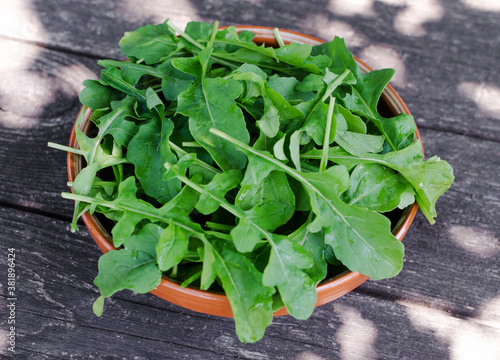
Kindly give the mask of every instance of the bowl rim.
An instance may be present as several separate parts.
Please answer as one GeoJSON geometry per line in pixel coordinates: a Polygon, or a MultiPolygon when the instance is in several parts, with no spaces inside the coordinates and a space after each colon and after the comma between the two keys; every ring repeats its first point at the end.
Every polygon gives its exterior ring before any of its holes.
{"type": "MultiPolygon", "coordinates": [[[[151,293],[160,298],[174,304],[187,309],[206,314],[227,317],[233,317],[229,301],[223,293],[210,292],[191,287],[180,288],[180,283],[163,276],[161,282],[151,293]]],[[[366,281],[369,277],[360,273],[347,270],[331,278],[327,279],[320,283],[316,289],[318,297],[315,307],[328,303],[350,292],[366,281]]],[[[81,216],[90,234],[99,248],[104,253],[116,249],[112,244],[112,237],[96,217],[87,211],[81,216]]],[[[382,92],[382,98],[394,114],[404,113],[411,116],[411,114],[407,106],[399,95],[389,83],[382,92]]],[[[237,32],[247,30],[255,33],[254,41],[257,43],[276,44],[276,40],[273,32],[274,28],[270,27],[250,25],[234,25],[237,32]]],[[[402,241],[415,217],[418,209],[416,202],[404,210],[399,221],[395,226],[393,233],[398,240],[402,241]]],[[[278,29],[285,43],[296,42],[316,45],[326,42],[315,37],[297,32],[283,29],[278,29]]],[[[82,156],[67,152],[67,170],[69,182],[73,182],[82,165],[82,156]]],[[[92,110],[82,106],[76,119],[83,115],[83,120],[79,129],[85,133],[89,130],[91,124],[89,120],[92,110]]],[[[79,149],[75,132],[76,120],[72,128],[69,141],[70,147],[79,149]]],[[[373,71],[370,67],[354,55],[355,60],[363,73],[373,71]]],[[[288,315],[287,308],[283,307],[274,313],[274,316],[288,315]]],[[[421,139],[418,129],[416,126],[416,138],[421,139]]],[[[226,28],[229,26],[222,26],[218,29],[226,28]]]]}

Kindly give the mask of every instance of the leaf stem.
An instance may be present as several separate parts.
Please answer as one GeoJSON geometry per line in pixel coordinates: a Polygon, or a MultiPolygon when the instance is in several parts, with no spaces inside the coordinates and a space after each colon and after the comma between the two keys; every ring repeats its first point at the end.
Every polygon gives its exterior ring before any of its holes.
{"type": "Polygon", "coordinates": [[[301,172],[295,170],[272,157],[262,153],[258,151],[236,139],[235,139],[221,131],[214,128],[211,128],[209,131],[213,134],[222,138],[228,141],[243,150],[257,156],[262,159],[275,165],[310,189],[311,191],[315,193],[324,200],[341,219],[347,223],[348,222],[338,209],[333,205],[332,200],[334,199],[328,199],[320,190],[304,177],[302,176],[301,172]]]}
{"type": "Polygon", "coordinates": [[[79,150],[81,149],[77,149],[67,146],[66,146],[51,142],[48,142],[47,145],[48,147],[76,154],[77,155],[83,155],[83,151],[79,150]]]}
{"type": "Polygon", "coordinates": [[[350,73],[350,69],[346,69],[343,73],[336,77],[334,81],[328,85],[328,86],[322,98],[322,102],[324,102],[333,92],[342,82],[345,78],[350,73]]]}
{"type": "Polygon", "coordinates": [[[278,42],[279,47],[284,47],[285,45],[285,44],[282,38],[280,33],[279,28],[275,27],[273,30],[273,33],[275,37],[277,42],[278,42]]]}
{"type": "Polygon", "coordinates": [[[167,169],[171,168],[175,172],[178,179],[188,186],[192,188],[201,194],[206,194],[219,203],[221,207],[236,217],[240,219],[245,219],[261,233],[271,244],[274,249],[274,241],[272,237],[272,234],[267,231],[259,226],[238,209],[234,206],[227,202],[224,198],[220,198],[217,196],[207,191],[202,187],[196,183],[192,181],[185,176],[179,172],[168,163],[164,164],[167,169]]]}
{"type": "Polygon", "coordinates": [[[198,272],[192,275],[182,282],[180,285],[181,288],[185,288],[186,287],[194,281],[201,277],[202,271],[198,271],[198,272]]]}
{"type": "Polygon", "coordinates": [[[129,211],[138,214],[143,215],[155,221],[161,221],[165,223],[170,223],[185,229],[203,239],[204,234],[194,227],[189,226],[184,223],[180,222],[168,217],[163,216],[152,211],[147,211],[149,210],[146,206],[141,210],[136,209],[132,207],[116,204],[112,201],[81,195],[70,193],[64,192],[60,195],[65,199],[68,199],[103,206],[115,210],[120,210],[129,211]]]}
{"type": "Polygon", "coordinates": [[[230,234],[213,231],[206,231],[207,236],[208,235],[211,235],[220,239],[228,241],[232,241],[233,240],[230,234]]]}
{"type": "MultiPolygon", "coordinates": [[[[197,158],[194,159],[194,160],[196,164],[197,165],[215,174],[217,174],[221,173],[221,171],[212,166],[197,158]]],[[[174,143],[170,141],[169,140],[169,144],[172,149],[176,152],[179,157],[186,155],[190,154],[189,153],[185,151],[185,150],[178,146],[174,143]]]]}
{"type": "Polygon", "coordinates": [[[235,227],[231,225],[217,223],[213,222],[207,222],[206,221],[205,226],[214,230],[226,231],[230,231],[235,227]]]}
{"type": "Polygon", "coordinates": [[[260,151],[256,150],[249,146],[219,130],[212,127],[209,131],[213,134],[219,137],[232,143],[238,147],[243,149],[259,157],[264,158],[268,161],[281,168],[285,171],[290,173],[292,175],[299,173],[288,166],[287,166],[280,161],[272,157],[261,154],[260,151]]]}
{"type": "Polygon", "coordinates": [[[193,141],[194,142],[182,142],[182,146],[187,147],[192,147],[200,148],[204,147],[197,142],[193,141]]]}
{"type": "MultiPolygon", "coordinates": [[[[92,187],[96,186],[104,186],[108,185],[112,186],[116,186],[118,183],[114,181],[104,181],[94,180],[92,183],[92,187]]],[[[73,186],[73,182],[67,182],[67,186],[71,187],[73,186]]]]}
{"type": "Polygon", "coordinates": [[[211,34],[210,38],[207,44],[207,47],[213,47],[214,42],[216,34],[217,34],[218,29],[219,25],[219,21],[216,20],[214,23],[211,34]]]}
{"type": "Polygon", "coordinates": [[[325,129],[325,135],[323,145],[322,154],[319,167],[319,172],[325,171],[327,166],[328,160],[328,154],[330,142],[330,136],[333,114],[335,99],[331,94],[330,96],[330,100],[328,109],[327,118],[325,129]]]}
{"type": "Polygon", "coordinates": [[[310,164],[303,162],[301,162],[301,171],[304,172],[319,172],[319,169],[316,167],[310,164]]]}
{"type": "Polygon", "coordinates": [[[215,200],[220,203],[220,206],[238,218],[242,218],[246,217],[239,211],[230,204],[224,199],[220,198],[209,192],[205,191],[205,189],[182,174],[168,163],[164,163],[167,170],[172,169],[175,173],[177,178],[185,184],[195,190],[201,194],[205,193],[215,200]]]}
{"type": "Polygon", "coordinates": [[[206,47],[202,45],[198,42],[192,38],[179,28],[173,24],[170,20],[167,20],[166,25],[173,30],[178,33],[178,34],[189,42],[197,47],[202,50],[206,47]]]}

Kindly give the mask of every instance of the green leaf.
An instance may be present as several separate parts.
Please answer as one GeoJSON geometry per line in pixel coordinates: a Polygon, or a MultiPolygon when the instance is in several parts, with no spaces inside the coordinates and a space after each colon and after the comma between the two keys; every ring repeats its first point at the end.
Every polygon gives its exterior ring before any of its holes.
{"type": "Polygon", "coordinates": [[[157,251],[156,251],[158,242],[164,229],[160,225],[149,223],[144,225],[138,234],[133,235],[124,240],[123,246],[127,249],[134,250],[140,250],[145,252],[153,258],[157,258],[157,251]]]}
{"type": "Polygon", "coordinates": [[[304,133],[304,131],[300,130],[299,131],[295,131],[290,137],[290,145],[289,143],[290,155],[291,159],[295,167],[298,171],[301,171],[300,147],[302,138],[304,133]]]}
{"type": "Polygon", "coordinates": [[[229,52],[234,52],[241,48],[247,49],[249,51],[257,53],[265,56],[271,58],[276,58],[275,50],[271,47],[266,47],[265,44],[259,45],[252,41],[253,35],[251,38],[249,32],[245,32],[241,35],[238,35],[233,25],[229,27],[217,32],[214,42],[214,46],[217,52],[223,50],[229,52]]]}
{"type": "MultiPolygon", "coordinates": [[[[99,288],[102,297],[110,297],[116,292],[124,289],[128,289],[140,293],[146,293],[154,289],[160,284],[162,274],[156,263],[156,253],[155,248],[160,236],[161,230],[157,225],[148,224],[136,235],[131,238],[124,249],[116,250],[111,250],[100,257],[98,266],[99,272],[93,283],[99,288]]],[[[102,313],[102,307],[100,303],[103,299],[94,306],[102,313]]]]}
{"type": "Polygon", "coordinates": [[[361,156],[367,153],[378,153],[383,150],[384,138],[383,136],[376,135],[362,134],[354,132],[348,131],[337,130],[335,140],[341,147],[351,154],[357,156],[361,156]]]}
{"type": "Polygon", "coordinates": [[[247,215],[254,222],[266,230],[273,231],[280,226],[283,225],[291,218],[295,211],[295,197],[293,192],[284,173],[273,171],[261,182],[255,184],[251,184],[247,181],[240,189],[236,197],[235,204],[245,211],[247,215]]]}
{"type": "Polygon", "coordinates": [[[309,44],[290,43],[290,44],[277,48],[275,51],[278,61],[283,62],[298,68],[303,68],[312,73],[319,74],[320,72],[314,61],[310,56],[312,48],[313,47],[309,44]]]}
{"type": "MultiPolygon", "coordinates": [[[[120,164],[127,162],[122,156],[121,149],[113,141],[113,148],[111,154],[104,151],[101,143],[105,135],[109,133],[114,128],[115,124],[124,124],[128,122],[124,119],[131,114],[130,106],[136,101],[130,98],[126,98],[119,102],[111,102],[112,111],[101,117],[98,126],[99,130],[97,135],[93,139],[84,134],[76,125],[75,130],[75,134],[82,153],[85,158],[87,165],[76,177],[73,184],[73,188],[76,193],[81,195],[85,195],[89,194],[98,171],[107,167],[120,164]]],[[[89,207],[83,207],[76,201],[71,227],[72,231],[77,231],[77,220],[89,207]]],[[[121,141],[119,134],[116,134],[116,140],[121,141]]],[[[78,118],[77,124],[78,126],[82,118],[78,118]]]]}
{"type": "Polygon", "coordinates": [[[325,242],[333,248],[337,257],[352,271],[358,271],[375,279],[385,278],[394,276],[401,270],[403,257],[403,245],[391,234],[389,219],[378,213],[348,205],[341,201],[340,194],[347,186],[346,181],[349,177],[344,167],[333,167],[324,172],[314,173],[300,173],[266,154],[262,153],[243,144],[216,130],[210,130],[215,134],[233,143],[246,153],[248,157],[275,169],[279,171],[283,171],[301,182],[309,193],[313,211],[316,217],[309,227],[310,231],[315,232],[323,230],[325,234],[325,242]]]}
{"type": "Polygon", "coordinates": [[[107,67],[101,71],[101,77],[104,82],[115,89],[120,91],[126,94],[136,98],[141,104],[145,105],[146,97],[145,90],[139,90],[132,84],[125,79],[120,69],[113,67],[107,67]]]}
{"type": "Polygon", "coordinates": [[[104,304],[105,298],[104,296],[101,296],[97,298],[93,304],[93,311],[95,315],[99,317],[102,315],[103,311],[104,304]]]}
{"type": "Polygon", "coordinates": [[[88,194],[92,188],[92,185],[95,179],[100,166],[96,161],[81,170],[78,174],[74,180],[72,187],[75,193],[80,194],[88,194]]]}
{"type": "Polygon", "coordinates": [[[310,268],[314,265],[313,260],[304,248],[298,244],[289,240],[287,237],[274,235],[272,245],[272,250],[270,255],[269,262],[264,271],[263,278],[263,284],[270,287],[276,286],[285,305],[290,315],[298,319],[307,319],[311,314],[314,309],[317,298],[316,290],[314,281],[303,270],[310,268]]]}
{"type": "Polygon", "coordinates": [[[242,215],[237,225],[231,230],[230,234],[233,241],[234,245],[239,252],[243,253],[247,253],[252,251],[260,240],[264,238],[265,235],[261,228],[257,226],[255,222],[245,216],[242,215]]]}
{"type": "MultiPolygon", "coordinates": [[[[436,215],[435,205],[437,200],[451,185],[454,179],[453,170],[449,164],[438,157],[433,157],[423,162],[423,156],[421,150],[421,142],[418,140],[411,145],[399,151],[394,151],[384,154],[365,154],[359,157],[350,154],[339,148],[330,148],[328,156],[329,160],[341,164],[348,166],[359,164],[374,163],[386,166],[399,172],[413,187],[416,193],[417,202],[425,216],[432,225],[435,221],[434,218],[436,215]]],[[[304,158],[313,159],[320,159],[321,153],[315,149],[301,156],[304,158]]]]}
{"type": "Polygon", "coordinates": [[[218,201],[214,200],[213,195],[219,198],[224,198],[227,192],[240,184],[242,177],[241,170],[233,169],[214,176],[214,177],[210,183],[204,186],[204,191],[201,195],[197,204],[196,205],[196,209],[201,213],[205,215],[211,214],[219,208],[220,204],[218,201]]]}
{"type": "Polygon", "coordinates": [[[272,309],[272,296],[275,291],[272,287],[264,286],[262,282],[262,275],[247,258],[237,252],[228,244],[217,240],[214,244],[215,265],[217,276],[220,280],[230,303],[233,314],[235,320],[236,332],[240,340],[244,342],[254,342],[259,340],[263,337],[265,329],[272,321],[273,316],[272,309]]]}
{"type": "Polygon", "coordinates": [[[134,250],[122,249],[120,250],[112,250],[101,256],[99,260],[99,275],[95,278],[94,283],[99,289],[102,296],[109,297],[118,291],[125,289],[129,289],[138,293],[146,293],[157,287],[161,281],[161,271],[159,270],[155,259],[143,251],[139,250],[134,250]]]}
{"type": "Polygon", "coordinates": [[[217,275],[216,272],[216,257],[212,246],[207,240],[203,240],[204,246],[197,249],[201,259],[203,260],[203,265],[200,283],[200,290],[208,290],[215,279],[217,275]]]}
{"type": "Polygon", "coordinates": [[[359,68],[352,54],[348,49],[343,38],[335,36],[333,41],[314,46],[312,49],[311,54],[316,55],[326,55],[332,59],[332,63],[331,67],[339,71],[343,71],[344,69],[348,69],[358,78],[361,74],[359,68]]]}
{"type": "Polygon", "coordinates": [[[266,136],[272,138],[276,136],[279,130],[280,124],[280,119],[289,120],[301,115],[301,112],[293,107],[277,92],[269,87],[266,82],[266,75],[258,67],[246,64],[242,66],[234,71],[232,74],[232,78],[237,80],[256,83],[258,87],[258,91],[253,88],[256,93],[262,97],[264,104],[264,111],[262,116],[257,122],[257,123],[266,136]]]}
{"type": "Polygon", "coordinates": [[[412,164],[406,169],[401,168],[397,169],[413,186],[416,191],[416,195],[417,201],[423,213],[431,224],[435,223],[434,219],[437,215],[435,206],[438,199],[451,185],[454,179],[453,170],[451,166],[447,162],[442,160],[438,157],[434,156],[425,161],[418,162],[412,164]]]}
{"type": "Polygon", "coordinates": [[[237,81],[232,79],[213,78],[205,78],[210,51],[208,48],[200,53],[199,60],[202,66],[201,73],[197,74],[197,81],[185,91],[179,95],[177,112],[189,117],[189,128],[195,140],[205,148],[223,170],[236,169],[242,169],[246,163],[245,156],[228,143],[210,134],[209,129],[213,127],[228,133],[245,143],[249,143],[249,135],[241,109],[236,104],[234,99],[238,97],[242,90],[241,84],[237,81]]]}
{"type": "Polygon", "coordinates": [[[178,96],[183,92],[194,82],[195,78],[192,74],[186,73],[179,70],[173,65],[173,60],[168,60],[163,63],[159,65],[157,69],[163,74],[161,85],[163,94],[166,100],[171,101],[177,101],[178,96]]]}
{"type": "Polygon", "coordinates": [[[346,124],[346,129],[341,130],[348,130],[352,132],[363,134],[367,134],[367,128],[365,123],[360,117],[355,115],[348,109],[336,103],[335,106],[335,113],[339,123],[341,121],[346,124]]]}
{"type": "Polygon", "coordinates": [[[162,78],[163,76],[161,72],[158,68],[151,65],[138,64],[130,61],[119,61],[111,60],[105,59],[107,60],[99,60],[97,64],[105,68],[109,68],[113,67],[119,69],[121,73],[123,80],[134,86],[138,84],[140,80],[143,76],[147,75],[159,78],[162,78]]]}
{"type": "Polygon", "coordinates": [[[309,97],[311,94],[304,93],[297,90],[296,87],[300,82],[294,77],[283,77],[276,74],[269,77],[267,83],[270,88],[275,91],[279,93],[284,99],[288,101],[295,100],[301,100],[305,101],[310,100],[309,97]]]}
{"type": "MultiPolygon", "coordinates": [[[[305,131],[315,142],[318,145],[322,145],[325,138],[326,121],[328,112],[328,106],[325,102],[328,98],[335,90],[339,86],[344,83],[348,84],[352,83],[352,76],[348,70],[345,70],[342,74],[338,75],[327,71],[326,75],[322,78],[324,83],[318,92],[316,97],[312,100],[303,103],[297,106],[303,113],[304,121],[301,130],[305,131]]],[[[312,78],[311,81],[317,81],[317,78],[312,78]]],[[[329,140],[333,141],[333,137],[329,140]]]]}
{"type": "Polygon", "coordinates": [[[285,153],[284,149],[286,137],[282,135],[282,137],[274,144],[273,149],[273,153],[276,158],[280,160],[285,162],[289,160],[288,159],[285,153]]]}
{"type": "Polygon", "coordinates": [[[181,262],[188,250],[189,240],[191,233],[189,230],[178,226],[174,224],[170,224],[161,234],[160,239],[156,248],[156,251],[158,255],[158,265],[161,271],[166,271],[170,269],[181,262]]]}
{"type": "Polygon", "coordinates": [[[106,85],[102,80],[96,80],[88,79],[83,81],[83,85],[86,87],[79,93],[79,99],[82,104],[92,109],[93,110],[106,108],[110,107],[110,103],[113,101],[118,101],[124,98],[124,94],[116,90],[111,87],[106,85]]]}
{"type": "Polygon", "coordinates": [[[158,201],[163,204],[170,200],[179,192],[181,185],[179,181],[175,179],[165,181],[163,178],[165,170],[163,165],[166,161],[171,162],[176,162],[176,157],[168,150],[168,138],[173,128],[173,123],[169,120],[165,120],[162,125],[158,119],[152,119],[147,123],[141,125],[137,133],[130,142],[128,147],[127,158],[135,167],[135,174],[142,186],[146,194],[154,198],[158,201]]]}
{"type": "MultiPolygon", "coordinates": [[[[124,126],[127,130],[126,119],[129,117],[134,116],[133,106],[135,103],[135,99],[128,97],[121,101],[111,103],[112,111],[99,118],[98,133],[95,137],[91,138],[78,129],[75,129],[75,134],[79,145],[87,162],[88,165],[92,164],[94,161],[99,163],[99,169],[116,164],[120,162],[118,159],[114,160],[110,159],[108,154],[105,154],[101,146],[101,143],[105,135],[110,134],[117,127],[124,126]]],[[[117,132],[115,140],[119,141],[121,146],[126,143],[124,136],[117,132]]]]}
{"type": "Polygon", "coordinates": [[[213,25],[205,22],[189,21],[186,26],[184,32],[193,39],[201,43],[206,43],[210,37],[213,25]]]}
{"type": "Polygon", "coordinates": [[[394,73],[394,69],[382,69],[373,71],[358,77],[356,85],[351,86],[351,91],[345,94],[342,100],[351,111],[363,115],[373,122],[379,130],[384,136],[391,150],[399,150],[408,146],[414,141],[416,128],[412,115],[401,114],[393,118],[384,118],[378,113],[377,106],[381,95],[385,87],[392,77],[394,73]]]}
{"type": "Polygon", "coordinates": [[[391,233],[391,224],[388,218],[381,214],[345,204],[337,198],[326,199],[320,192],[313,192],[311,196],[311,204],[316,217],[309,227],[310,231],[315,232],[323,230],[325,234],[325,243],[332,247],[337,258],[352,271],[358,271],[374,279],[380,279],[393,277],[399,273],[403,265],[404,247],[391,233]]]}
{"type": "Polygon", "coordinates": [[[415,201],[413,188],[403,176],[390,169],[378,164],[360,164],[352,171],[350,179],[350,185],[347,191],[343,193],[342,200],[349,204],[379,212],[388,212],[398,207],[402,203],[411,203],[415,201]],[[402,199],[407,196],[411,197],[408,199],[402,199]]]}
{"type": "Polygon", "coordinates": [[[198,237],[203,237],[204,233],[200,225],[192,222],[189,218],[186,209],[189,203],[189,213],[198,199],[192,196],[192,191],[183,190],[173,199],[160,208],[155,207],[149,203],[136,198],[137,188],[134,177],[129,177],[119,184],[118,192],[114,200],[103,199],[99,194],[94,197],[68,193],[63,193],[62,197],[91,204],[91,206],[107,208],[120,214],[119,219],[112,230],[113,242],[115,247],[121,246],[134,232],[137,224],[143,219],[147,219],[151,222],[169,224],[173,223],[190,231],[198,237]]]}
{"type": "Polygon", "coordinates": [[[324,233],[322,232],[312,233],[308,228],[310,221],[308,220],[290,235],[290,240],[303,246],[304,250],[310,255],[313,260],[313,267],[303,270],[313,281],[316,284],[325,279],[327,275],[327,270],[328,266],[325,257],[326,245],[324,241],[324,233]]]}
{"type": "MultiPolygon", "coordinates": [[[[316,300],[316,294],[313,282],[301,270],[312,266],[312,260],[304,249],[292,242],[284,236],[276,235],[271,233],[260,226],[245,212],[227,202],[224,198],[220,198],[215,194],[207,192],[212,199],[220,203],[223,208],[238,218],[241,224],[231,231],[233,242],[239,252],[243,252],[250,251],[261,238],[265,238],[271,246],[272,250],[269,265],[275,270],[269,271],[275,275],[268,274],[268,280],[265,284],[276,282],[282,298],[287,308],[291,315],[297,318],[304,318],[309,315],[313,311],[316,300]],[[284,279],[278,280],[275,276],[279,274],[287,274],[284,279]],[[296,281],[300,280],[302,285],[298,287],[296,281]],[[237,230],[238,228],[246,230],[245,232],[237,230]],[[277,274],[276,268],[280,268],[277,274]]],[[[189,180],[178,171],[176,165],[167,165],[176,173],[178,178],[187,185],[201,193],[206,192],[203,187],[189,180]]]]}
{"type": "Polygon", "coordinates": [[[383,129],[383,133],[386,137],[387,143],[395,149],[392,150],[401,150],[412,144],[416,138],[416,127],[414,119],[412,115],[400,114],[390,119],[381,117],[375,120],[370,119],[379,129],[383,129]],[[387,139],[389,137],[390,143],[387,139]]]}
{"type": "Polygon", "coordinates": [[[168,56],[173,52],[178,50],[182,45],[166,24],[160,24],[156,25],[147,25],[139,28],[131,32],[126,32],[119,42],[122,54],[130,58],[143,59],[148,64],[153,64],[158,62],[163,58],[168,56]]]}

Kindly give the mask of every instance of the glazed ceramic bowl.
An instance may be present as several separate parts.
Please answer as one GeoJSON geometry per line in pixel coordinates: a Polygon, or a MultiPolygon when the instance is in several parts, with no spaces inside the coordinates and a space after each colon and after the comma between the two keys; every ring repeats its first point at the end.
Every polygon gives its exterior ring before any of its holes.
{"type": "MultiPolygon", "coordinates": [[[[182,307],[199,312],[219,316],[232,317],[232,312],[228,299],[224,294],[205,291],[190,287],[182,288],[173,280],[164,277],[158,287],[150,292],[169,302],[182,307]]],[[[321,282],[317,287],[317,306],[333,301],[351,291],[366,281],[368,277],[357,272],[346,271],[321,282]]],[[[82,217],[92,237],[103,253],[115,249],[112,244],[112,239],[108,231],[96,215],[92,215],[87,212],[82,217]]],[[[394,116],[401,113],[410,114],[409,110],[401,98],[389,84],[383,92],[380,105],[380,111],[388,116],[394,116]]],[[[397,219],[393,220],[393,233],[397,239],[401,241],[410,227],[418,208],[416,203],[407,208],[399,214],[397,219]]],[[[270,46],[276,46],[277,44],[272,28],[253,26],[236,26],[237,31],[247,30],[256,33],[254,41],[259,44],[265,43],[270,46]]],[[[307,35],[285,30],[279,30],[285,43],[295,42],[315,45],[325,42],[319,39],[307,35]]],[[[68,152],[67,161],[68,178],[70,182],[74,181],[77,174],[81,171],[83,163],[83,157],[68,152]]],[[[80,127],[81,131],[88,132],[91,124],[90,120],[91,110],[87,109],[84,115],[84,119],[80,127]]],[[[70,136],[69,147],[78,148],[74,126],[70,136]]],[[[372,69],[355,57],[362,72],[368,72],[372,69]]],[[[288,314],[285,307],[275,312],[275,316],[288,314]]],[[[417,129],[417,138],[420,136],[417,129]]]]}

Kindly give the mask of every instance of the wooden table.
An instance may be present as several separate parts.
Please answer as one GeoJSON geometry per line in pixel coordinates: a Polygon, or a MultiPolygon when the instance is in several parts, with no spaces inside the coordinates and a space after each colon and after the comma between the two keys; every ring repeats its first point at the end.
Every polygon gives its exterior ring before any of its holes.
{"type": "Polygon", "coordinates": [[[2,309],[0,316],[0,358],[33,359],[260,359],[314,360],[321,359],[500,359],[500,71],[500,8],[498,1],[446,0],[367,0],[354,2],[331,0],[251,0],[174,0],[140,1],[2,0],[0,4],[0,271],[2,309]],[[414,115],[422,136],[426,156],[439,155],[454,167],[456,179],[451,189],[439,200],[437,224],[431,226],[419,212],[404,242],[407,248],[404,269],[398,277],[382,281],[368,281],[353,292],[333,302],[317,308],[309,321],[299,321],[287,316],[276,318],[261,342],[242,345],[235,336],[233,320],[191,312],[165,302],[152,295],[138,295],[126,290],[110,298],[102,318],[94,317],[91,306],[98,293],[93,283],[100,253],[85,228],[74,234],[68,229],[74,203],[61,198],[60,193],[67,190],[65,153],[47,148],[48,141],[66,144],[79,106],[78,95],[84,79],[98,77],[97,58],[121,58],[117,44],[123,33],[140,25],[162,22],[168,17],[181,28],[190,20],[219,21],[223,24],[250,24],[277,27],[298,31],[329,40],[336,34],[342,35],[353,52],[374,68],[394,67],[398,74],[392,82],[414,115]],[[14,249],[16,285],[13,301],[8,292],[9,249],[14,249]],[[15,322],[15,357],[5,344],[11,330],[8,322],[14,308],[15,322]]]}

